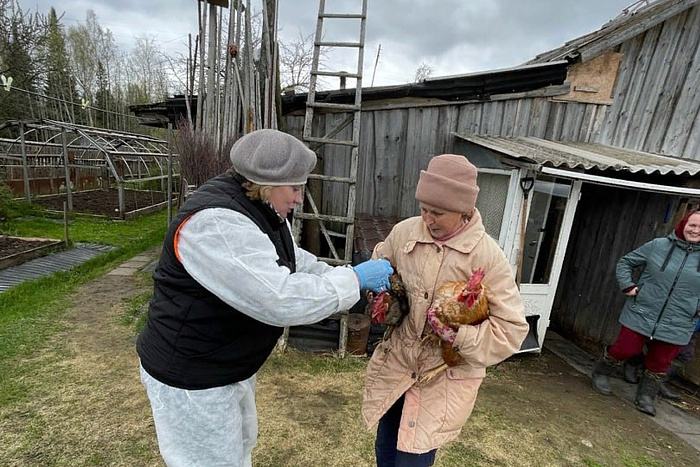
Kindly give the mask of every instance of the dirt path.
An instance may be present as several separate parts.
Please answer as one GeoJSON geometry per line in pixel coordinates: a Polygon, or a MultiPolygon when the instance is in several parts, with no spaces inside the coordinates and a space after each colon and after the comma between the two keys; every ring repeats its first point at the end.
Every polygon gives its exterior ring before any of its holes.
{"type": "Polygon", "coordinates": [[[0,466],[161,466],[150,415],[150,409],[138,377],[138,363],[133,342],[134,332],[122,324],[126,300],[151,289],[135,276],[113,276],[107,275],[82,286],[73,297],[65,318],[65,329],[53,337],[47,349],[26,363],[33,371],[26,375],[33,390],[26,403],[14,414],[21,423],[0,427],[9,438],[1,451],[6,450],[7,457],[0,454],[0,466]]]}
{"type": "MultiPolygon", "coordinates": [[[[159,456],[148,403],[138,377],[138,361],[134,350],[134,327],[124,325],[125,300],[151,290],[140,275],[107,275],[81,287],[73,297],[62,329],[51,341],[47,349],[26,362],[25,377],[32,389],[25,401],[0,414],[0,463],[3,467],[68,466],[72,467],[117,466],[164,466],[159,456]]],[[[516,357],[489,371],[472,417],[457,442],[440,451],[436,467],[467,466],[695,467],[700,464],[698,453],[682,440],[661,428],[620,399],[595,395],[590,388],[590,380],[547,351],[538,356],[516,357]]],[[[300,466],[373,467],[372,433],[364,431],[359,416],[364,365],[356,365],[343,374],[307,372],[317,362],[308,356],[273,357],[260,373],[258,397],[261,439],[254,455],[255,467],[300,466]]]]}

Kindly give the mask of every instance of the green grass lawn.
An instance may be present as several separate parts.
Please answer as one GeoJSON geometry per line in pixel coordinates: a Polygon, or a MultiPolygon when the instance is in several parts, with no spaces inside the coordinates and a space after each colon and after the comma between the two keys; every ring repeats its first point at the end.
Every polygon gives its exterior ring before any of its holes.
{"type": "MultiPolygon", "coordinates": [[[[155,214],[121,222],[83,218],[75,218],[70,221],[70,237],[72,241],[95,243],[116,246],[114,250],[86,262],[68,271],[58,272],[50,276],[21,284],[0,295],[0,406],[21,394],[21,388],[13,382],[16,370],[9,362],[14,358],[28,355],[50,336],[60,329],[60,318],[66,309],[68,296],[80,285],[100,276],[117,265],[142,252],[157,246],[161,243],[166,231],[166,212],[155,214]]],[[[0,233],[6,235],[62,239],[64,230],[63,222],[49,217],[42,217],[40,211],[32,211],[31,215],[16,218],[0,223],[0,233]]]]}
{"type": "MultiPolygon", "coordinates": [[[[162,466],[148,403],[138,377],[138,362],[132,341],[143,323],[143,309],[150,296],[150,279],[145,273],[118,279],[103,274],[122,262],[161,243],[166,229],[165,212],[128,221],[118,222],[78,218],[71,220],[72,240],[113,245],[117,248],[70,271],[23,284],[0,295],[0,467],[27,467],[162,466]]],[[[490,369],[480,392],[474,412],[458,439],[438,451],[437,467],[561,467],[692,467],[699,465],[696,451],[616,398],[606,398],[592,393],[589,377],[578,375],[554,355],[519,356],[490,369]]],[[[312,355],[290,349],[284,354],[274,353],[259,372],[257,398],[261,435],[253,455],[256,467],[373,467],[374,430],[365,429],[360,413],[367,359],[312,355]]],[[[33,211],[0,224],[0,234],[62,238],[63,224],[33,211]]]]}

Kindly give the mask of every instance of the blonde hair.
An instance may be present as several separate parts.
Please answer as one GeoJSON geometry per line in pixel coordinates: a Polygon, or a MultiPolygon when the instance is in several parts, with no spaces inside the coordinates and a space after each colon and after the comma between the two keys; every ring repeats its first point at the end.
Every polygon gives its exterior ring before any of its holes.
{"type": "MultiPolygon", "coordinates": [[[[261,185],[247,180],[240,185],[246,190],[246,196],[252,201],[256,201],[269,202],[271,189],[275,186],[267,185],[261,185]]],[[[232,166],[226,173],[233,177],[239,175],[232,166]]]]}
{"type": "Polygon", "coordinates": [[[251,182],[246,182],[242,184],[246,191],[246,195],[250,200],[254,201],[259,200],[264,202],[268,202],[270,198],[270,192],[274,187],[270,185],[261,185],[251,182]]]}

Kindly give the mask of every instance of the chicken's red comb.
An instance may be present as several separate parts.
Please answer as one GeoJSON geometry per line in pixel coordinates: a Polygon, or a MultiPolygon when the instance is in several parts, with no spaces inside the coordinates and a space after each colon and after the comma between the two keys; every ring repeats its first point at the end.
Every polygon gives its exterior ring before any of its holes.
{"type": "Polygon", "coordinates": [[[472,289],[480,285],[485,275],[485,272],[483,268],[478,268],[473,270],[470,278],[467,285],[467,288],[472,289]]]}

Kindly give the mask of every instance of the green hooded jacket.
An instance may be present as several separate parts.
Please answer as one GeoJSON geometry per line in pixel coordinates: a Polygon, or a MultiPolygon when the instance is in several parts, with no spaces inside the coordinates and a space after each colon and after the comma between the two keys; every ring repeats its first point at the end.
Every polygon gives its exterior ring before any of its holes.
{"type": "Polygon", "coordinates": [[[700,243],[692,243],[679,239],[674,232],[666,237],[654,239],[622,257],[617,264],[616,273],[619,286],[623,290],[635,285],[639,288],[636,296],[627,298],[619,320],[622,325],[641,334],[665,342],[678,345],[684,345],[688,343],[700,316],[700,243]],[[632,275],[634,267],[645,267],[637,285],[633,280],[632,275]]]}

